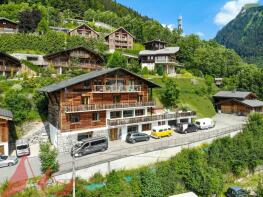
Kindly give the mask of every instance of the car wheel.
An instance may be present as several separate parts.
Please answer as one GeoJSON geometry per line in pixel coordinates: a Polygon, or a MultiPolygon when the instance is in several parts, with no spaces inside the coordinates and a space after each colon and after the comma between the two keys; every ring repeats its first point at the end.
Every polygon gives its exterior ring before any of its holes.
{"type": "Polygon", "coordinates": [[[15,165],[12,163],[8,163],[8,165],[9,167],[15,165]]]}
{"type": "Polygon", "coordinates": [[[133,144],[137,141],[134,140],[132,140],[132,144],[133,144]]]}
{"type": "Polygon", "coordinates": [[[146,141],[149,141],[150,139],[150,137],[146,138],[146,141]]]}
{"type": "Polygon", "coordinates": [[[106,151],[106,148],[104,148],[100,150],[103,152],[106,151]]]}

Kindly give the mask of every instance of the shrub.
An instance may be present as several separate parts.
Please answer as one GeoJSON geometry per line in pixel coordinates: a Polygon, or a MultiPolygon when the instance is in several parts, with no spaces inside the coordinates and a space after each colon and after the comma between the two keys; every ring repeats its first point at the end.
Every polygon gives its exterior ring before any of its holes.
{"type": "Polygon", "coordinates": [[[41,171],[44,173],[48,171],[49,169],[51,172],[52,173],[57,172],[59,169],[59,165],[57,160],[56,159],[56,158],[58,154],[57,150],[55,148],[51,148],[51,144],[48,142],[44,143],[41,143],[40,146],[40,153],[39,155],[41,163],[41,171]]]}

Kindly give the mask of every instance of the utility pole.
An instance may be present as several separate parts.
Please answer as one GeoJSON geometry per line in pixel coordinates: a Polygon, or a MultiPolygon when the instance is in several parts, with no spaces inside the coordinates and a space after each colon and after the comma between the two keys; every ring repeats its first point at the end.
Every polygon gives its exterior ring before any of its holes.
{"type": "Polygon", "coordinates": [[[75,169],[75,155],[73,154],[72,158],[73,156],[73,162],[72,166],[73,164],[72,171],[73,185],[73,189],[72,196],[75,197],[76,196],[75,191],[76,187],[75,176],[76,178],[75,169]]]}

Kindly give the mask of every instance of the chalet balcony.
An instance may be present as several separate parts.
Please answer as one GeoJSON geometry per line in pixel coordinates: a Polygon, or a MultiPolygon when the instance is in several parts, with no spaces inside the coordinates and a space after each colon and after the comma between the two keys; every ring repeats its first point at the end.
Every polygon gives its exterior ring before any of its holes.
{"type": "Polygon", "coordinates": [[[82,112],[95,111],[113,109],[122,109],[129,108],[146,107],[153,107],[155,106],[155,102],[153,101],[148,101],[150,102],[146,102],[128,103],[124,103],[106,104],[94,104],[86,105],[72,106],[68,106],[64,107],[65,111],[65,113],[77,113],[82,112]]]}
{"type": "Polygon", "coordinates": [[[113,126],[118,126],[128,124],[134,124],[138,123],[149,122],[165,120],[170,120],[180,118],[191,118],[196,116],[196,112],[180,112],[182,113],[176,112],[178,113],[167,113],[159,115],[155,115],[139,117],[128,118],[122,119],[112,120],[108,120],[108,125],[113,126]]]}
{"type": "Polygon", "coordinates": [[[128,93],[141,92],[141,86],[139,85],[96,85],[92,86],[92,92],[95,93],[128,93]]]}
{"type": "Polygon", "coordinates": [[[162,64],[177,64],[177,61],[173,59],[167,57],[165,58],[155,58],[155,63],[162,64]]]}

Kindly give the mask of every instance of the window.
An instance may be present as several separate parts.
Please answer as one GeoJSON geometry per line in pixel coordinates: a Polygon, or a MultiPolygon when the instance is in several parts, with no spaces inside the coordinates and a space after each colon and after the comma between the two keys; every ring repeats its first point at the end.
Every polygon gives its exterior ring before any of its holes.
{"type": "Polygon", "coordinates": [[[38,57],[34,56],[27,56],[27,60],[30,61],[38,61],[38,57]]]}
{"type": "Polygon", "coordinates": [[[90,97],[89,96],[86,96],[82,97],[82,104],[84,105],[88,105],[90,102],[90,97]]]}
{"type": "Polygon", "coordinates": [[[158,124],[158,126],[165,125],[165,121],[159,121],[158,124]]]}
{"type": "Polygon", "coordinates": [[[137,133],[138,131],[138,125],[134,125],[132,126],[128,126],[127,128],[127,132],[130,133],[137,133]]]}
{"type": "Polygon", "coordinates": [[[113,103],[120,103],[121,96],[119,95],[114,95],[113,98],[113,103]]]}
{"type": "Polygon", "coordinates": [[[137,109],[139,110],[135,110],[135,115],[138,116],[143,116],[144,115],[144,111],[146,110],[142,109],[137,109]]]}
{"type": "Polygon", "coordinates": [[[93,132],[91,131],[92,132],[82,133],[78,134],[77,138],[79,142],[80,141],[84,139],[92,138],[93,132]]]}
{"type": "Polygon", "coordinates": [[[71,123],[76,123],[80,122],[80,115],[78,114],[70,114],[69,118],[71,123]]]}
{"type": "Polygon", "coordinates": [[[102,85],[102,81],[100,80],[94,80],[93,83],[95,85],[102,85]]]}
{"type": "Polygon", "coordinates": [[[114,112],[110,112],[110,118],[112,119],[121,118],[121,111],[112,111],[114,112]]]}
{"type": "Polygon", "coordinates": [[[99,117],[100,119],[99,114],[98,112],[94,112],[92,115],[92,120],[95,121],[99,121],[99,117]]]}
{"type": "Polygon", "coordinates": [[[151,124],[143,124],[142,127],[142,131],[147,131],[151,130],[151,124]]]}
{"type": "Polygon", "coordinates": [[[125,110],[127,111],[123,111],[123,117],[133,117],[133,110],[125,110]]]}
{"type": "Polygon", "coordinates": [[[107,141],[105,140],[97,140],[99,141],[95,141],[91,142],[91,146],[95,146],[98,145],[103,144],[107,141]]]}
{"type": "Polygon", "coordinates": [[[143,100],[143,96],[142,95],[138,95],[137,98],[137,102],[142,102],[143,100]]]}
{"type": "Polygon", "coordinates": [[[84,81],[83,85],[85,89],[88,89],[90,86],[90,82],[88,81],[84,81]]]}

